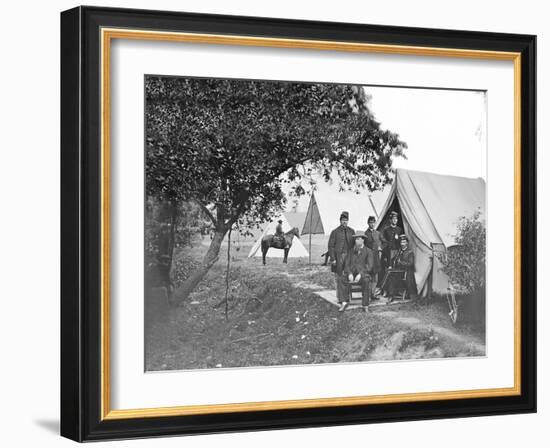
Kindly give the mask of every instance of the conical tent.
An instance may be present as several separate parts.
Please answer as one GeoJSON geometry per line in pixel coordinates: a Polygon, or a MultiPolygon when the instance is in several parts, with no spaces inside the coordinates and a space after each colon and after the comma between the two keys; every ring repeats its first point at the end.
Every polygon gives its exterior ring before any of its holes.
{"type": "MultiPolygon", "coordinates": [[[[249,257],[262,257],[261,246],[262,238],[266,235],[271,234],[275,234],[275,230],[279,220],[282,220],[283,231],[286,232],[290,231],[292,227],[289,223],[284,214],[281,215],[269,223],[264,230],[262,234],[256,241],[252,247],[248,256],[249,257]]],[[[288,254],[288,258],[306,257],[310,255],[298,237],[294,237],[291,247],[288,254]]],[[[281,258],[284,256],[284,251],[279,249],[270,248],[267,253],[266,257],[281,258]]]]}
{"type": "Polygon", "coordinates": [[[444,293],[448,285],[448,277],[443,273],[437,253],[445,252],[446,248],[453,246],[458,222],[461,216],[471,217],[477,209],[484,215],[486,190],[485,181],[480,178],[467,178],[401,169],[397,169],[395,178],[385,204],[381,211],[378,229],[382,230],[389,222],[389,212],[398,211],[404,232],[408,235],[411,247],[415,253],[415,275],[418,291],[424,296],[428,294],[429,285],[435,292],[444,293]],[[431,274],[431,284],[427,284],[431,274]]]}
{"type": "Polygon", "coordinates": [[[358,192],[354,191],[341,191],[336,182],[330,184],[322,181],[317,184],[316,190],[312,194],[309,202],[308,209],[301,232],[302,235],[313,234],[323,234],[327,235],[340,224],[339,218],[342,211],[347,211],[349,214],[349,225],[357,231],[366,229],[368,217],[371,216],[378,217],[378,213],[381,209],[388,193],[389,187],[379,191],[370,192],[366,189],[358,192]]]}
{"type": "Polygon", "coordinates": [[[300,230],[302,229],[306,215],[306,212],[285,211],[284,215],[288,222],[291,227],[296,227],[300,230]]]}

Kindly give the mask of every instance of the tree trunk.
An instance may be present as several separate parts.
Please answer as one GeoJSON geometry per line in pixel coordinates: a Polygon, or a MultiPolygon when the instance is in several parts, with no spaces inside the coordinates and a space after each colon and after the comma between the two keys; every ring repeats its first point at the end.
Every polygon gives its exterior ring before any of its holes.
{"type": "Polygon", "coordinates": [[[219,252],[225,235],[227,233],[227,229],[216,229],[212,240],[208,250],[203,259],[199,267],[192,272],[192,273],[174,293],[174,301],[176,306],[186,300],[189,295],[196,287],[205,276],[218,259],[219,252]]]}
{"type": "Polygon", "coordinates": [[[158,218],[161,223],[160,231],[156,243],[158,251],[156,255],[156,262],[150,274],[153,278],[151,286],[161,286],[166,287],[169,299],[171,298],[172,290],[172,279],[171,274],[175,241],[175,234],[178,215],[178,208],[177,203],[172,202],[162,204],[158,218]]]}
{"type": "Polygon", "coordinates": [[[228,297],[230,278],[230,265],[231,243],[231,237],[232,229],[230,228],[228,236],[227,257],[226,274],[226,278],[225,301],[225,316],[226,322],[228,319],[228,297]]]}
{"type": "Polygon", "coordinates": [[[178,217],[178,206],[177,202],[173,201],[169,204],[170,233],[169,250],[169,263],[168,268],[169,284],[172,285],[172,278],[171,274],[172,270],[174,249],[175,247],[176,232],[178,217]]]}

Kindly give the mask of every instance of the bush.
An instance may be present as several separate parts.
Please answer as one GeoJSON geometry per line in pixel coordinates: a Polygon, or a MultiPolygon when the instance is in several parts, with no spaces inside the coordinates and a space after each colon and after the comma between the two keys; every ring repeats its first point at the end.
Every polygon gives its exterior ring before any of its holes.
{"type": "Polygon", "coordinates": [[[484,294],[485,289],[486,269],[486,233],[485,222],[481,217],[480,211],[476,211],[471,217],[461,217],[458,222],[455,238],[455,246],[449,247],[444,257],[442,257],[443,270],[454,285],[459,285],[467,294],[476,295],[484,294]]]}

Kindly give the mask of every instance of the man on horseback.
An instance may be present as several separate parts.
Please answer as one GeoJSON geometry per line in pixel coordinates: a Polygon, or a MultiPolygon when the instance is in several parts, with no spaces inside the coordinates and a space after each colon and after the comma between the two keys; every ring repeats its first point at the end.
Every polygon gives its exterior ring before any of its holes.
{"type": "Polygon", "coordinates": [[[284,254],[283,263],[287,263],[288,254],[292,245],[294,236],[295,237],[299,238],[300,234],[298,227],[294,227],[281,235],[280,230],[282,230],[282,220],[280,220],[276,230],[277,233],[273,234],[267,234],[263,236],[261,241],[262,259],[264,266],[266,263],[266,255],[270,247],[271,248],[280,249],[284,250],[284,254]]]}
{"type": "Polygon", "coordinates": [[[283,230],[283,221],[278,219],[278,223],[275,230],[274,241],[277,247],[281,248],[282,249],[289,247],[283,230]]]}

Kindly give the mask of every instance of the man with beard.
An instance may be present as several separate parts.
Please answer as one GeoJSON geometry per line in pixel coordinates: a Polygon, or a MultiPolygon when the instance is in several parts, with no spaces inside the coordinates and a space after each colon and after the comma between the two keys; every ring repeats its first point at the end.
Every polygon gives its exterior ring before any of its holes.
{"type": "MultiPolygon", "coordinates": [[[[343,275],[350,289],[354,283],[361,286],[362,298],[362,310],[367,313],[371,295],[371,277],[374,266],[374,262],[373,251],[364,244],[364,240],[365,236],[362,232],[358,232],[353,236],[354,240],[354,247],[348,254],[345,261],[343,275]]],[[[342,303],[339,311],[344,311],[349,303],[347,301],[342,303]]],[[[351,290],[348,290],[348,300],[351,295],[351,290]]]]}
{"type": "Polygon", "coordinates": [[[336,286],[336,293],[338,301],[341,304],[347,300],[347,289],[343,282],[342,277],[345,260],[349,252],[353,247],[353,234],[356,232],[352,228],[348,226],[349,220],[349,214],[347,211],[343,211],[340,216],[340,225],[331,232],[328,243],[328,251],[331,262],[331,269],[334,274],[336,286]]]}

